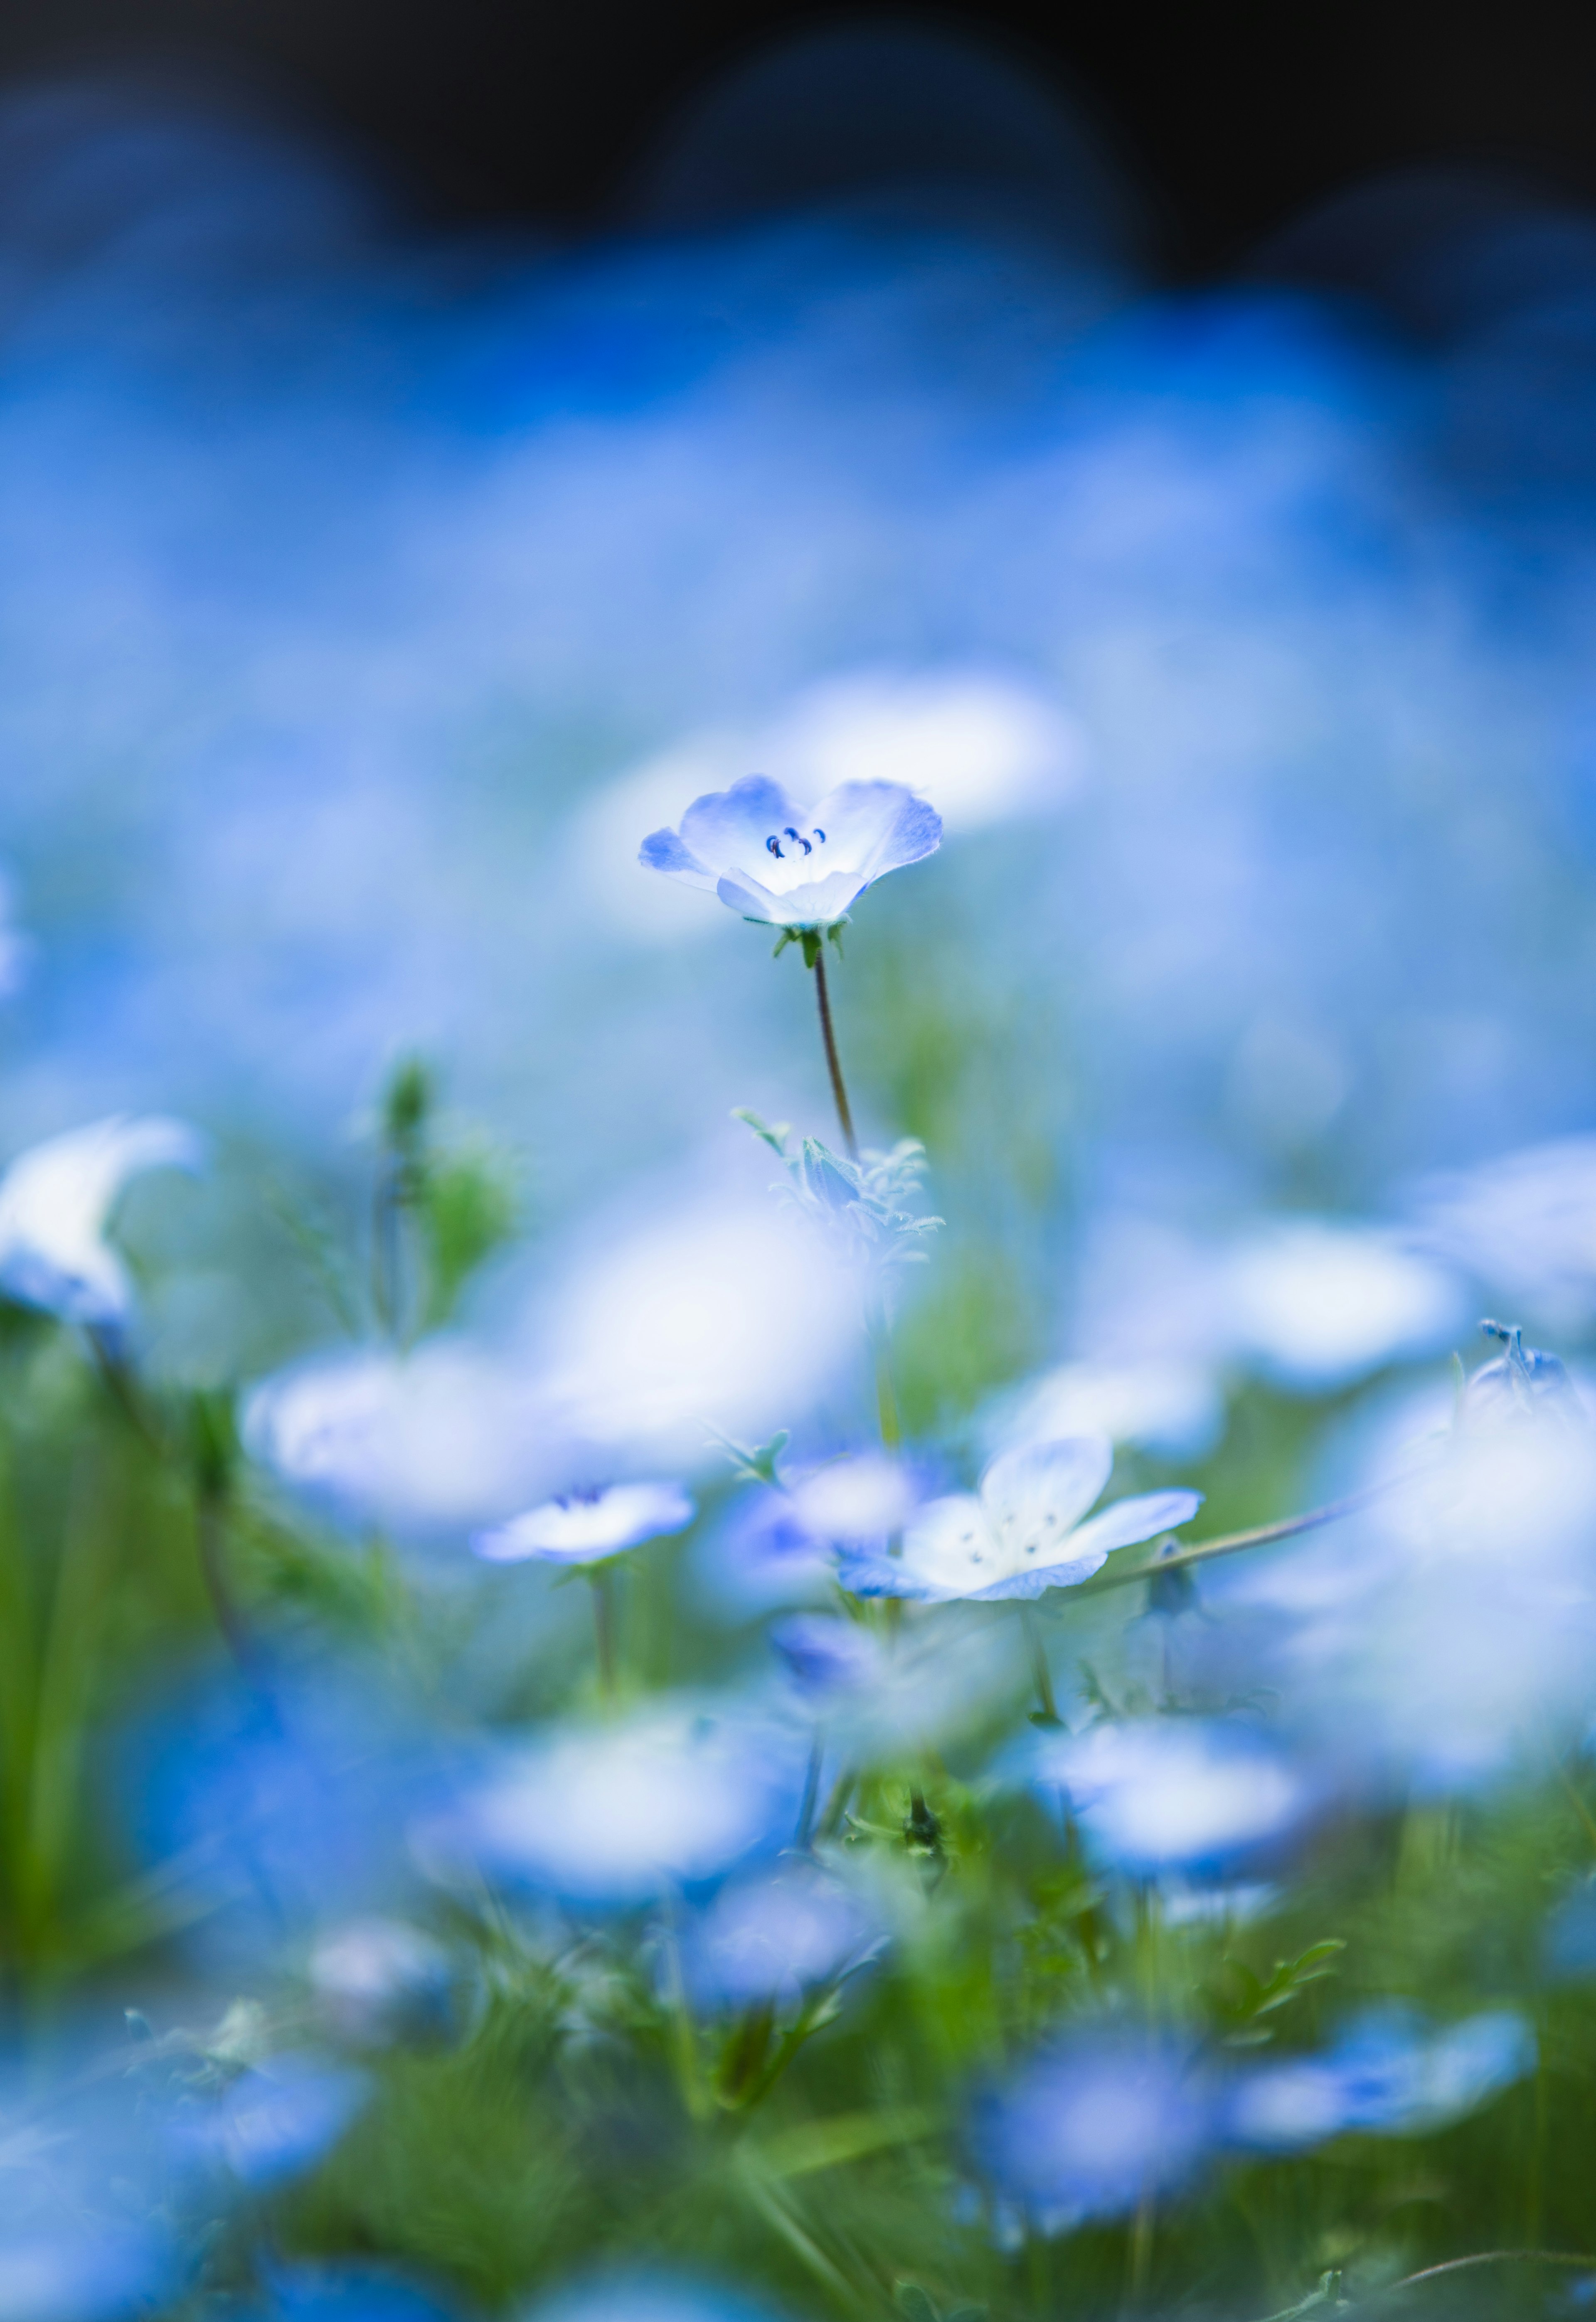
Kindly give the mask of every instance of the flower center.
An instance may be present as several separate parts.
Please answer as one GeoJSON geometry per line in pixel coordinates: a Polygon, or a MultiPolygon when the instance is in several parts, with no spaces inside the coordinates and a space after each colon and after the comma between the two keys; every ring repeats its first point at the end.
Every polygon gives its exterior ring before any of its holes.
{"type": "Polygon", "coordinates": [[[826,834],[819,827],[812,827],[807,836],[789,826],[780,832],[769,836],[765,842],[766,851],[779,861],[798,856],[800,849],[803,856],[810,855],[816,846],[825,846],[826,834]]]}

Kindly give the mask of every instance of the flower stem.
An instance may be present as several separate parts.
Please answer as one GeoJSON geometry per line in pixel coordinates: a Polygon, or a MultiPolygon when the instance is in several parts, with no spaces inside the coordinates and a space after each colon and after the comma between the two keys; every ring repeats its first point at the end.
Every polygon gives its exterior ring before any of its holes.
{"type": "Polygon", "coordinates": [[[1338,1520],[1372,1504],[1415,1478],[1421,1469],[1391,1478],[1321,1508],[1261,1527],[1199,1542],[1122,1569],[1105,1571],[1076,1586],[1072,1593],[1077,1595],[1094,1595],[1241,1550],[1283,1540],[1338,1520]]]}
{"type": "Polygon", "coordinates": [[[847,1154],[851,1159],[858,1160],[859,1153],[847,1093],[841,1069],[834,1036],[823,947],[815,949],[814,969],[822,1037],[835,1107],[847,1154]]]}
{"type": "Polygon", "coordinates": [[[588,1576],[592,1594],[597,1670],[601,1693],[607,1703],[614,1704],[617,1691],[615,1605],[612,1568],[606,1559],[588,1568],[588,1576]]]}
{"type": "Polygon", "coordinates": [[[1022,1602],[1020,1609],[1022,1625],[1030,1656],[1041,1716],[1050,1727],[1061,1725],[1044,1641],[1041,1636],[1032,1604],[1022,1602]]]}

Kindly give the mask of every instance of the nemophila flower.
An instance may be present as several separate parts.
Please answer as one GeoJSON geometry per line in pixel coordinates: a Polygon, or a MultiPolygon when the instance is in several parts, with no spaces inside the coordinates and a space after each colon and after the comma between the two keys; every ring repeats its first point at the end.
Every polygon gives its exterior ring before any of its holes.
{"type": "Polygon", "coordinates": [[[1024,1447],[995,1458],[981,1476],[978,1492],[938,1498],[920,1509],[904,1534],[901,1558],[844,1559],[839,1574],[844,1586],[855,1594],[925,1600],[1035,1598],[1048,1588],[1077,1584],[1099,1569],[1111,1551],[1187,1522],[1201,1504],[1202,1495],[1187,1490],[1163,1491],[1128,1498],[1087,1518],[1112,1469],[1113,1449],[1105,1437],[1078,1437],[1024,1447]]]}
{"type": "Polygon", "coordinates": [[[369,2095],[370,2084],[365,2072],[310,2055],[290,2052],[270,2057],[239,2072],[215,2098],[186,2105],[173,2124],[173,2152],[181,2159],[220,2162],[245,2186],[262,2187],[282,2182],[314,2166],[344,2133],[369,2095]]]}
{"type": "Polygon", "coordinates": [[[1308,1787],[1277,1751],[1255,1734],[1219,1721],[1163,1717],[1098,1724],[1081,1736],[1040,1735],[1032,1751],[1036,1782],[1062,1789],[1094,1851],[1124,1869],[1146,1876],[1168,1869],[1219,1873],[1283,1837],[1308,1809],[1308,1787]]]}
{"type": "Polygon", "coordinates": [[[1087,2219],[1127,2215],[1146,2198],[1169,2194],[1189,2180],[1218,2141],[1221,2125],[1218,2090],[1187,2049],[1169,2041],[1127,2029],[1082,2031],[1037,2055],[1005,2084],[985,2095],[973,2108],[970,2133],[975,2157],[987,2180],[1045,2232],[1062,2231],[1087,2219]]]}
{"type": "Polygon", "coordinates": [[[32,1147],[14,1160],[0,1179],[0,1293],[100,1333],[116,1334],[126,1322],[132,1305],[132,1289],[122,1259],[104,1237],[120,1194],[132,1176],[160,1166],[197,1171],[205,1152],[197,1133],[177,1119],[114,1116],[32,1147]]]}
{"type": "Polygon", "coordinates": [[[59,2217],[51,2224],[14,2213],[0,2230],[0,2311],[12,2322],[119,2322],[150,2309],[174,2287],[179,2272],[169,2242],[153,2228],[96,2219],[59,2217]]]}
{"type": "Polygon", "coordinates": [[[862,1962],[883,1941],[885,1927],[858,1892],[814,1862],[793,1861],[762,1878],[742,1880],[721,1890],[688,1930],[682,1943],[682,1967],[690,1994],[703,2007],[796,2006],[813,1987],[834,1981],[862,1962]]]}
{"type": "Polygon", "coordinates": [[[1563,1361],[1552,1352],[1523,1345],[1522,1329],[1486,1320],[1480,1326],[1486,1335],[1503,1343],[1503,1354],[1480,1367],[1468,1379],[1459,1415],[1462,1424],[1490,1426],[1531,1420],[1583,1428],[1590,1417],[1563,1361]]]}
{"type": "Polygon", "coordinates": [[[679,2275],[652,2272],[625,2272],[601,2275],[567,2287],[529,2309],[524,2322],[772,2322],[768,2309],[755,2307],[734,2293],[679,2275]]]}
{"type": "Polygon", "coordinates": [[[468,1862],[506,1880],[538,1888],[577,1906],[624,1907],[656,1899],[663,1887],[709,1881],[791,1835],[804,1779],[800,1741],[741,1715],[718,1716],[666,1705],[622,1725],[565,1728],[518,1749],[505,1749],[487,1773],[466,1787],[454,1806],[418,1826],[413,1842],[424,1868],[446,1883],[468,1862]]]}
{"type": "Polygon", "coordinates": [[[529,1375],[461,1339],[425,1340],[404,1356],[368,1349],[312,1357],[273,1376],[251,1390],[243,1405],[240,1430],[247,1450],[292,1490],[341,1522],[379,1525],[404,1537],[450,1531],[497,1518],[554,1479],[551,1471],[566,1449],[556,1415],[529,1375]]]}
{"type": "Polygon", "coordinates": [[[884,1673],[881,1642],[868,1630],[839,1615],[794,1614],[771,1625],[767,1640],[803,1698],[816,1704],[854,1694],[876,1681],[884,1673]]]}
{"type": "Polygon", "coordinates": [[[1435,2032],[1414,2009],[1394,2005],[1368,2009],[1348,2025],[1332,2048],[1320,2056],[1296,2058],[1255,2068],[1238,2080],[1227,2102],[1227,2134],[1231,2141],[1267,2151],[1299,2150],[1349,2130],[1379,2135],[1425,2135],[1465,2116],[1535,2070],[1537,2043],[1528,2022],[1513,2010],[1488,2010],[1435,2032]]]}
{"type": "Polygon", "coordinates": [[[644,839],[638,860],[646,866],[710,891],[745,919],[789,928],[825,928],[843,920],[860,894],[883,874],[927,856],[939,845],[943,825],[935,809],[901,784],[886,782],[844,782],[811,809],[799,806],[781,785],[757,774],[696,800],[682,817],[679,830],[661,829],[644,839]]]}
{"type": "Polygon", "coordinates": [[[589,1563],[616,1555],[654,1538],[680,1531],[694,1520],[696,1505],[678,1484],[663,1482],[642,1482],[565,1493],[506,1523],[472,1535],[472,1552],[487,1561],[503,1563],[538,1559],[567,1564],[589,1563]]]}
{"type": "Polygon", "coordinates": [[[360,2265],[277,2265],[268,2263],[263,2269],[269,2303],[265,2307],[243,2309],[238,2322],[447,2322],[450,2309],[408,2281],[379,2267],[360,2265]]]}

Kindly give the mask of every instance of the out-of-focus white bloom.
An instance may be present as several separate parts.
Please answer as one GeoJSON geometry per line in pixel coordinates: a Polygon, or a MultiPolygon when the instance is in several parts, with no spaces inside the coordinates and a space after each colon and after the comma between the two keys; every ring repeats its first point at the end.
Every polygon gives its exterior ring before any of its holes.
{"type": "Polygon", "coordinates": [[[1441,1346],[1464,1325],[1465,1308],[1456,1277],[1382,1230],[1327,1220],[1281,1220],[1231,1249],[1216,1286],[1225,1319],[1237,1343],[1291,1385],[1323,1389],[1348,1381],[1385,1362],[1441,1346]]]}
{"type": "Polygon", "coordinates": [[[1210,1246],[1145,1218],[1107,1218],[1089,1244],[1081,1299],[1083,1360],[1135,1372],[1144,1365],[1260,1367],[1287,1387],[1316,1392],[1338,1386],[1390,1362],[1444,1346],[1464,1331],[1471,1321],[1459,1278],[1394,1231],[1365,1224],[1322,1218],[1277,1217],[1239,1238],[1210,1246]]]}
{"type": "Polygon", "coordinates": [[[935,809],[898,782],[850,782],[829,792],[811,809],[798,805],[780,784],[755,774],[695,800],[683,816],[679,831],[659,829],[644,840],[638,858],[643,865],[717,894],[722,902],[746,919],[792,928],[830,927],[844,919],[859,895],[876,879],[928,855],[940,843],[942,823],[935,809]]]}
{"type": "Polygon", "coordinates": [[[814,1536],[838,1545],[878,1540],[905,1526],[920,1500],[913,1476],[903,1462],[883,1452],[868,1452],[842,1458],[818,1468],[794,1484],[791,1495],[798,1518],[814,1536]]]}
{"type": "Polygon", "coordinates": [[[1596,1136],[1558,1139],[1511,1152],[1469,1171],[1434,1176],[1416,1189],[1415,1212],[1420,1226],[1437,1248],[1494,1286],[1531,1305],[1553,1323],[1570,1329],[1587,1320],[1596,1303],[1596,1136]]]}
{"type": "Polygon", "coordinates": [[[612,1234],[579,1251],[528,1328],[549,1395],[575,1439],[604,1448],[625,1445],[629,1458],[702,1459],[709,1429],[743,1440],[762,1440],[803,1412],[859,1336],[857,1294],[853,1279],[790,1210],[728,1194],[612,1234]]]}
{"type": "Polygon", "coordinates": [[[403,1920],[369,1916],[339,1926],[316,1944],[308,1962],[309,1981],[334,2029],[343,2037],[369,2046],[383,2043],[408,2029],[434,2029],[448,2013],[452,1971],[449,1954],[441,1944],[403,1920]]]}
{"type": "Polygon", "coordinates": [[[405,1356],[368,1349],[313,1358],[266,1380],[246,1398],[241,1428],[246,1448],[291,1488],[324,1505],[340,1520],[375,1523],[406,1536],[457,1529],[502,1516],[558,1475],[564,1447],[555,1417],[529,1378],[461,1339],[425,1341],[405,1356]]]}
{"type": "Polygon", "coordinates": [[[173,1118],[116,1115],[47,1140],[19,1155],[0,1178],[0,1288],[9,1296],[96,1330],[115,1332],[125,1321],[132,1308],[132,1292],[123,1261],[104,1237],[112,1211],[127,1182],[135,1175],[159,1166],[196,1171],[204,1160],[204,1143],[194,1129],[173,1118]]]}
{"type": "Polygon", "coordinates": [[[1350,2129],[1381,2135],[1423,2135],[1459,2119],[1535,2069],[1536,2039],[1526,2019],[1512,2010],[1487,2011],[1436,2033],[1412,2010],[1391,2006],[1370,2010],[1349,2025],[1328,2052],[1257,2068],[1240,2078],[1227,2105],[1227,2135],[1234,2142],[1269,2151],[1299,2150],[1350,2129]]]}
{"type": "Polygon", "coordinates": [[[1108,1480],[1113,1461],[1112,1447],[1103,1437],[1081,1437],[1027,1446],[1003,1454],[984,1471],[977,1492],[935,1500],[921,1509],[906,1532],[900,1558],[845,1559],[840,1574],[844,1586],[857,1594],[932,1600],[1033,1598],[1050,1587],[1070,1586],[1090,1577],[1116,1548],[1135,1543],[1190,1520],[1203,1495],[1184,1489],[1143,1495],[1114,1504],[1095,1517],[1082,1522],[1108,1480]]]}
{"type": "Polygon", "coordinates": [[[1191,1359],[1152,1357],[1134,1362],[1078,1361],[1063,1365],[1035,1378],[1017,1394],[1006,1394],[991,1416],[987,1437],[1008,1444],[1099,1433],[1114,1442],[1135,1445],[1171,1456],[1199,1457],[1214,1446],[1223,1423],[1224,1399],[1211,1366],[1191,1359]]]}
{"type": "Polygon", "coordinates": [[[1038,1780],[1062,1787],[1093,1849],[1120,1867],[1146,1875],[1167,1869],[1218,1872],[1282,1837],[1305,1813],[1309,1801],[1305,1784],[1278,1752],[1254,1735],[1218,1722],[1163,1718],[1098,1724],[1079,1737],[1051,1735],[1038,1742],[1033,1757],[1038,1780]]]}
{"type": "Polygon", "coordinates": [[[475,1554],[491,1563],[540,1559],[573,1565],[592,1562],[618,1554],[653,1538],[679,1531],[695,1520],[696,1505],[677,1483],[640,1482],[562,1494],[502,1525],[474,1533],[470,1544],[475,1554]]]}
{"type": "Polygon", "coordinates": [[[853,1888],[813,1862],[794,1861],[762,1878],[743,1880],[721,1890],[690,1930],[683,1946],[683,1966],[690,1991],[701,2001],[735,2007],[759,2002],[793,2006],[811,1986],[830,1981],[861,1962],[883,1938],[883,1924],[853,1888]]]}
{"type": "Polygon", "coordinates": [[[718,1716],[666,1705],[622,1725],[564,1729],[525,1747],[503,1751],[497,1766],[464,1793],[456,1807],[420,1826],[415,1837],[417,1852],[428,1872],[447,1881],[462,1858],[501,1878],[533,1884],[578,1905],[623,1906],[652,1900],[665,1885],[693,1884],[715,1878],[790,1835],[802,1785],[801,1751],[791,1737],[741,1716],[718,1716]]]}

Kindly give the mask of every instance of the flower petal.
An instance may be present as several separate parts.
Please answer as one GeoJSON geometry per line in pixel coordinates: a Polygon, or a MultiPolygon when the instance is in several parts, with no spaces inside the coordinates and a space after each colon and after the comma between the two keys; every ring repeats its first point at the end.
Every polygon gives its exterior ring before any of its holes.
{"type": "Polygon", "coordinates": [[[990,1528],[1005,1550],[1005,1561],[1017,1568],[1023,1557],[1041,1567],[1056,1560],[1050,1552],[1059,1548],[1103,1489],[1113,1466],[1113,1449],[1107,1436],[1081,1435],[1025,1445],[999,1456],[985,1470],[979,1488],[990,1528]]]}
{"type": "Polygon", "coordinates": [[[725,791],[707,794],[697,799],[681,817],[680,837],[686,849],[714,873],[752,872],[765,856],[767,837],[807,817],[778,782],[758,775],[742,778],[725,791]]]}
{"type": "MultiPolygon", "coordinates": [[[[846,1568],[871,1582],[854,1592],[935,1600],[963,1597],[977,1593],[998,1574],[998,1551],[980,1501],[971,1494],[944,1496],[924,1506],[906,1531],[900,1559],[873,1559],[865,1566],[846,1568]]],[[[844,1577],[844,1586],[853,1588],[853,1579],[844,1577]]]]}
{"type": "Polygon", "coordinates": [[[713,892],[716,875],[698,859],[675,830],[663,828],[647,836],[639,850],[638,860],[643,865],[681,879],[685,882],[713,892]]]}
{"type": "Polygon", "coordinates": [[[1033,1567],[1008,1575],[971,1593],[971,1601],[1033,1600],[1051,1588],[1075,1586],[1090,1577],[1104,1562],[1108,1550],[1090,1547],[1081,1554],[1073,1553],[1083,1535],[1079,1532],[1070,1535],[1067,1544],[1072,1553],[1066,1559],[1040,1568],[1033,1567]]]}
{"type": "Polygon", "coordinates": [[[1136,1495],[1113,1504],[1075,1531],[1071,1542],[1072,1550],[1092,1549],[1099,1564],[1114,1550],[1145,1540],[1188,1522],[1202,1504],[1204,1495],[1191,1490],[1177,1489],[1136,1495]]]}
{"type": "Polygon", "coordinates": [[[834,789],[813,809],[813,822],[825,831],[829,855],[841,858],[860,873],[862,885],[894,869],[918,860],[937,849],[942,835],[942,820],[935,808],[902,784],[884,782],[848,782],[834,789]]]}

